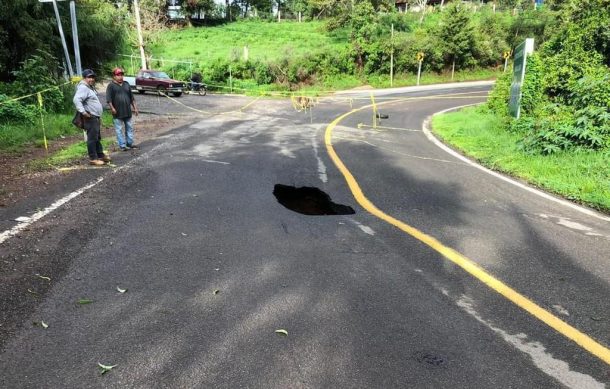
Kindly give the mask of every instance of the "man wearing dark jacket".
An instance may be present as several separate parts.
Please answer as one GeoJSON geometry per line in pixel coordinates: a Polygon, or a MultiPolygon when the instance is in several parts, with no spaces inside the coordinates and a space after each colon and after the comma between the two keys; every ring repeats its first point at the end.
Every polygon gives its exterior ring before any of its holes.
{"type": "Polygon", "coordinates": [[[106,92],[107,101],[113,116],[113,122],[116,133],[118,145],[123,152],[133,148],[138,148],[134,143],[133,125],[131,120],[132,116],[132,109],[137,117],[138,111],[129,83],[123,80],[124,72],[120,67],[113,70],[113,80],[108,86],[106,92]],[[125,129],[125,134],[123,134],[123,126],[125,129]]]}
{"type": "Polygon", "coordinates": [[[78,112],[83,116],[84,122],[84,129],[87,135],[87,148],[91,165],[99,166],[111,160],[109,156],[103,152],[103,148],[101,142],[101,119],[103,108],[101,103],[98,98],[96,89],[94,87],[96,79],[96,74],[90,69],[85,69],[82,74],[83,78],[78,84],[76,88],[76,92],[73,99],[73,102],[78,112]]]}

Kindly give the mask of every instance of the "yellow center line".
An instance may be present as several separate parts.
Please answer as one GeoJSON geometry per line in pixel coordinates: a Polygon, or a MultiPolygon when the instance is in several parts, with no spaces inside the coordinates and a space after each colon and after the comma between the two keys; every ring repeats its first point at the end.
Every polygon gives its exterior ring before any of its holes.
{"type": "Polygon", "coordinates": [[[376,207],[364,194],[356,180],[335,151],[332,144],[332,131],[342,120],[356,112],[369,107],[354,109],[340,116],[327,126],[325,133],[325,143],[328,154],[344,177],[356,201],[366,210],[375,216],[396,227],[432,248],[501,295],[544,323],[606,363],[610,365],[610,350],[587,335],[563,321],[554,315],[490,274],[470,259],[451,248],[444,245],[435,238],[385,213],[376,207]]]}

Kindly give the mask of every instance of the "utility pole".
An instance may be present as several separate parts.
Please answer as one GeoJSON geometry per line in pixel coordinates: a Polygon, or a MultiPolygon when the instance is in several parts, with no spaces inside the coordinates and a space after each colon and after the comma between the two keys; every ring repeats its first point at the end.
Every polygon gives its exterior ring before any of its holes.
{"type": "Polygon", "coordinates": [[[140,52],[142,69],[147,69],[145,54],[141,29],[140,12],[138,0],[133,0],[134,9],[135,13],[136,20],[136,24],[138,36],[138,41],[140,52]]]}
{"type": "Polygon", "coordinates": [[[72,0],[70,3],[70,10],[72,26],[73,40],[75,56],[76,66],[76,74],[82,74],[82,67],[81,63],[79,43],[77,26],[76,13],[75,2],[72,0]]]}
{"type": "Polygon", "coordinates": [[[70,58],[68,51],[63,29],[61,22],[57,5],[56,0],[39,0],[39,2],[52,2],[53,5],[59,31],[62,43],[69,77],[72,78],[74,75],[70,58]]]}

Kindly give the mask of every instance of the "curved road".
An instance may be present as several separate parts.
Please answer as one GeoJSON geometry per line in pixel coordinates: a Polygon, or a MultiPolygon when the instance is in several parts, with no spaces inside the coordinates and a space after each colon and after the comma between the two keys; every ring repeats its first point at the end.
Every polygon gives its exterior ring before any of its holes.
{"type": "MultiPolygon", "coordinates": [[[[161,103],[157,96],[139,96],[140,108],[188,114],[193,106],[201,111],[194,123],[146,143],[137,155],[116,155],[118,169],[87,170],[74,181],[75,188],[92,181],[95,185],[2,243],[0,253],[4,263],[0,276],[11,282],[11,268],[30,258],[28,285],[17,286],[3,304],[18,306],[3,319],[0,387],[28,387],[375,388],[522,388],[604,388],[610,381],[608,350],[610,342],[610,224],[604,216],[582,212],[493,176],[436,146],[422,130],[425,119],[436,111],[484,101],[488,85],[471,85],[376,92],[375,105],[382,119],[375,123],[369,94],[361,92],[312,101],[313,109],[297,112],[288,100],[190,96],[161,103]],[[354,214],[311,216],[291,211],[280,204],[273,195],[276,185],[320,188],[336,203],[353,207],[354,214]],[[117,366],[102,376],[97,363],[117,366]]],[[[310,209],[312,198],[288,201],[310,209]]]]}

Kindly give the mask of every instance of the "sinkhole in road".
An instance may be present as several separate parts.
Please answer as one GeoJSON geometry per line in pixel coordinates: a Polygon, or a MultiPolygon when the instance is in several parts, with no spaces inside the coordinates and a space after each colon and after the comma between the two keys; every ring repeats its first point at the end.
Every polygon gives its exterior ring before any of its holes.
{"type": "Polygon", "coordinates": [[[328,194],[317,188],[313,187],[297,187],[279,184],[274,185],[273,194],[281,205],[295,212],[307,215],[342,215],[355,214],[355,211],[350,206],[334,203],[328,194]]]}

